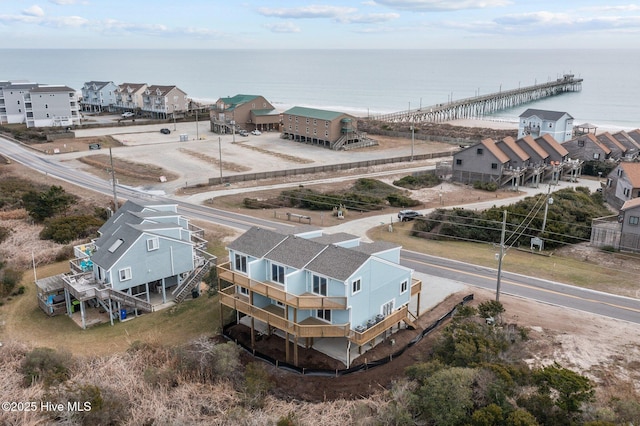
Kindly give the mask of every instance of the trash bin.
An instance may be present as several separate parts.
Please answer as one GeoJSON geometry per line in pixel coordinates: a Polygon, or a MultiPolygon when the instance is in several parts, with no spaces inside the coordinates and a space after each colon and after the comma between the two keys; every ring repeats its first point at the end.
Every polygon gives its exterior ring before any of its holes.
{"type": "Polygon", "coordinates": [[[121,320],[125,320],[127,317],[127,313],[126,309],[121,309],[120,312],[120,318],[121,320]]]}

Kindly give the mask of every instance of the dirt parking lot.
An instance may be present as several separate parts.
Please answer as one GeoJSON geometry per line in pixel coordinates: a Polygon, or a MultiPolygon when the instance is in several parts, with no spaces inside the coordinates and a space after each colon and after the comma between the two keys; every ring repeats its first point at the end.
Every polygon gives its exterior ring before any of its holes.
{"type": "MultiPolygon", "coordinates": [[[[161,189],[168,193],[174,193],[177,189],[209,182],[209,178],[220,177],[220,161],[222,157],[222,175],[286,169],[351,162],[410,155],[412,143],[410,139],[373,136],[379,142],[379,146],[348,151],[336,151],[281,139],[278,132],[266,132],[259,136],[219,135],[210,132],[208,122],[199,122],[196,131],[196,122],[177,123],[174,130],[173,123],[77,130],[76,135],[77,140],[61,139],[47,147],[50,151],[57,147],[60,152],[55,158],[77,168],[92,171],[90,167],[77,161],[78,157],[94,154],[89,148],[85,138],[111,137],[122,146],[112,148],[113,157],[144,164],[153,164],[179,177],[166,183],[150,182],[148,186],[155,190],[161,189]],[[172,132],[168,135],[160,133],[160,128],[168,128],[172,132]],[[180,141],[180,135],[184,135],[185,141],[180,141]]],[[[448,144],[415,140],[414,145],[414,154],[453,151],[459,146],[448,144]]]]}

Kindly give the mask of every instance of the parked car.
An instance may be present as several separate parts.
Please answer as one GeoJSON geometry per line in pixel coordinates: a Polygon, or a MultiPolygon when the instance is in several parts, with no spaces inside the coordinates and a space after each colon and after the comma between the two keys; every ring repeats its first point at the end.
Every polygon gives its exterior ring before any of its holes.
{"type": "Polygon", "coordinates": [[[172,132],[167,128],[163,128],[159,131],[163,134],[169,134],[172,132]]]}
{"type": "Polygon", "coordinates": [[[422,214],[416,211],[410,210],[403,210],[398,213],[398,218],[401,222],[408,221],[415,219],[415,218],[423,216],[422,214]]]}
{"type": "Polygon", "coordinates": [[[98,143],[92,143],[94,144],[89,144],[89,149],[92,150],[97,150],[101,149],[101,145],[98,143]]]}
{"type": "Polygon", "coordinates": [[[257,130],[254,130],[250,133],[253,135],[261,135],[261,132],[260,131],[256,129],[257,130]]]}
{"type": "Polygon", "coordinates": [[[249,136],[249,133],[245,130],[240,130],[238,133],[239,135],[244,137],[249,136]]]}
{"type": "Polygon", "coordinates": [[[129,118],[134,116],[135,114],[132,112],[129,111],[122,113],[122,117],[125,118],[129,118]]]}

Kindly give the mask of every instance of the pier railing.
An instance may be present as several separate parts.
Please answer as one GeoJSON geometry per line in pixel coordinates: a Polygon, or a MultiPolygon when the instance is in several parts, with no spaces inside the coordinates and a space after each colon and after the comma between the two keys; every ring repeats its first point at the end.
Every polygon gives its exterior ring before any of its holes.
{"type": "Polygon", "coordinates": [[[440,122],[461,119],[479,118],[503,109],[507,109],[525,103],[567,92],[581,91],[582,78],[575,78],[573,74],[566,74],[554,81],[505,91],[447,102],[426,107],[369,117],[373,120],[392,122],[440,122]]]}

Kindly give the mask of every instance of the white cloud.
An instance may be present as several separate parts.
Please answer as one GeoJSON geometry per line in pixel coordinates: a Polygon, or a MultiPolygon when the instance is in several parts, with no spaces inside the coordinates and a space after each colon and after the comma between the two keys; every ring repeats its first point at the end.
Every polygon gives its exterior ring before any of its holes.
{"type": "Polygon", "coordinates": [[[431,11],[447,11],[471,9],[478,9],[499,7],[511,5],[514,2],[510,0],[375,0],[375,4],[386,6],[395,9],[416,11],[420,12],[431,11]]]}
{"type": "Polygon", "coordinates": [[[357,15],[345,16],[336,18],[337,21],[343,23],[354,23],[358,24],[365,23],[363,24],[386,22],[397,19],[401,16],[396,13],[378,13],[376,14],[357,15]]]}
{"type": "Polygon", "coordinates": [[[269,24],[264,26],[269,30],[276,33],[298,33],[302,31],[298,26],[291,22],[282,22],[284,23],[269,24]]]}
{"type": "Polygon", "coordinates": [[[356,12],[358,9],[347,7],[341,7],[318,5],[311,5],[306,7],[286,8],[259,8],[257,12],[264,16],[294,19],[317,18],[334,18],[356,12]]]}
{"type": "Polygon", "coordinates": [[[27,16],[39,17],[43,17],[45,14],[44,10],[39,6],[38,5],[34,5],[30,7],[24,10],[23,10],[22,14],[26,15],[27,16]]]}

